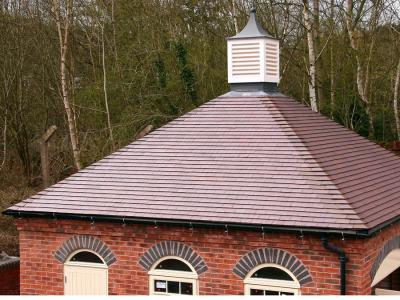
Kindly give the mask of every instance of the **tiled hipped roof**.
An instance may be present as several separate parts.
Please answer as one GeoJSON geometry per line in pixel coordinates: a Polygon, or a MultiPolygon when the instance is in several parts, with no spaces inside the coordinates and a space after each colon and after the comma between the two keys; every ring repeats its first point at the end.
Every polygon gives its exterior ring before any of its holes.
{"type": "Polygon", "coordinates": [[[9,209],[16,211],[63,213],[196,221],[336,229],[360,230],[372,228],[398,215],[400,210],[400,160],[390,152],[287,97],[280,95],[256,97],[220,97],[213,100],[68,178],[9,209]]]}

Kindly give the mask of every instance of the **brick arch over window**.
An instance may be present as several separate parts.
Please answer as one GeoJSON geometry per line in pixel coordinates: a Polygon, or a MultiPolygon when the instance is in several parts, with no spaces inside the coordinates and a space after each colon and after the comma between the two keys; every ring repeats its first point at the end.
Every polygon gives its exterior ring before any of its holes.
{"type": "Polygon", "coordinates": [[[68,258],[74,251],[82,249],[83,250],[87,249],[92,251],[96,253],[101,256],[105,263],[109,266],[115,262],[116,262],[116,258],[114,254],[108,246],[103,242],[99,239],[95,237],[87,235],[75,235],[69,239],[64,242],[57,250],[54,255],[57,260],[62,263],[65,263],[68,258]]]}
{"type": "Polygon", "coordinates": [[[388,254],[392,251],[398,249],[400,249],[400,235],[399,235],[386,242],[384,245],[381,249],[371,269],[370,274],[371,279],[375,279],[374,278],[381,264],[388,254]]]}
{"type": "Polygon", "coordinates": [[[260,248],[247,253],[239,260],[233,269],[233,272],[241,278],[243,279],[247,276],[250,271],[259,265],[264,264],[271,263],[279,265],[285,268],[291,272],[297,279],[301,285],[311,282],[312,278],[308,270],[302,262],[295,256],[286,251],[280,249],[270,248],[260,248]]]}
{"type": "Polygon", "coordinates": [[[195,270],[199,275],[204,272],[208,270],[208,268],[202,257],[195,252],[191,247],[182,243],[173,241],[165,241],[158,243],[147,250],[139,260],[139,264],[147,270],[150,270],[154,263],[163,257],[172,256],[180,257],[190,263],[195,270]]]}

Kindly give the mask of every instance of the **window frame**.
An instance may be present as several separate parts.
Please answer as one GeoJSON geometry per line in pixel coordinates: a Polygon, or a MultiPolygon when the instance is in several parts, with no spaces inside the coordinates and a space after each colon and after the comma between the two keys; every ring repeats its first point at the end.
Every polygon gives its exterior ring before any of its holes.
{"type": "Polygon", "coordinates": [[[247,275],[243,281],[244,283],[244,291],[245,295],[250,295],[250,290],[253,289],[267,290],[281,292],[287,292],[294,293],[294,295],[300,295],[301,293],[300,288],[300,284],[295,276],[288,270],[280,265],[271,263],[266,263],[268,264],[263,264],[259,265],[251,270],[247,275]],[[261,269],[268,267],[277,268],[287,273],[291,277],[293,281],[280,280],[276,279],[256,278],[251,277],[254,273],[261,269]]]}
{"type": "Polygon", "coordinates": [[[64,265],[75,266],[90,267],[97,268],[108,269],[108,267],[103,258],[95,252],[89,249],[77,249],[70,254],[64,264],[64,265]],[[85,262],[79,261],[71,261],[72,257],[73,257],[80,252],[89,252],[97,256],[102,262],[102,264],[98,263],[85,262]]]}
{"type": "Polygon", "coordinates": [[[183,295],[179,294],[164,292],[156,292],[154,285],[155,280],[174,281],[191,283],[193,287],[193,296],[199,295],[198,274],[190,263],[183,259],[179,257],[173,256],[164,256],[155,262],[151,268],[148,272],[149,278],[149,295],[183,295]],[[179,271],[160,269],[155,268],[163,261],[168,259],[175,259],[180,261],[186,264],[191,270],[191,272],[183,271],[179,271]]]}

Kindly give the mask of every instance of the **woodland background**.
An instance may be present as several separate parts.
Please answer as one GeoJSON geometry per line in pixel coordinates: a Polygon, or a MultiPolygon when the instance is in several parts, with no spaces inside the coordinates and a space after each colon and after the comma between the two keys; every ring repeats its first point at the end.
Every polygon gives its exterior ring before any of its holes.
{"type": "MultiPolygon", "coordinates": [[[[52,124],[58,128],[49,144],[51,182],[56,182],[135,140],[153,128],[157,128],[209,100],[228,91],[226,57],[226,37],[233,35],[246,24],[250,8],[256,6],[259,20],[270,33],[281,40],[281,91],[364,136],[386,145],[399,139],[400,125],[398,107],[400,72],[400,0],[315,0],[309,1],[178,0],[0,0],[0,211],[43,188],[40,169],[39,139],[52,124]]],[[[11,218],[0,216],[0,249],[12,254],[18,254],[17,234],[11,218]]]]}

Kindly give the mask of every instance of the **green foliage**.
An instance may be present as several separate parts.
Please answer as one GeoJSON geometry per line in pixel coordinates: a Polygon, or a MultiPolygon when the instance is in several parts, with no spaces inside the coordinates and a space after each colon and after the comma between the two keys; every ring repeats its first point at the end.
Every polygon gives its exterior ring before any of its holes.
{"type": "MultiPolygon", "coordinates": [[[[107,123],[104,89],[106,85],[111,124],[117,149],[132,142],[140,131],[150,123],[157,128],[211,99],[228,91],[226,52],[226,37],[236,34],[231,3],[236,3],[236,19],[239,29],[245,25],[252,1],[210,0],[180,0],[170,1],[148,0],[84,1],[74,9],[74,23],[71,29],[68,57],[68,81],[72,107],[75,112],[83,164],[87,166],[112,152],[107,123]],[[104,27],[105,66],[102,62],[102,27],[104,27]],[[107,79],[104,84],[104,71],[107,79]]],[[[11,6],[0,11],[0,130],[4,129],[4,117],[7,111],[6,154],[6,169],[17,165],[22,177],[31,183],[40,176],[40,170],[37,140],[51,124],[59,127],[50,145],[52,178],[56,181],[71,173],[72,157],[65,112],[60,93],[59,46],[57,30],[47,1],[28,2],[16,0],[18,9],[11,6]]],[[[356,89],[356,64],[354,53],[350,48],[342,11],[336,8],[334,12],[335,27],[331,28],[329,1],[321,1],[321,13],[319,43],[319,106],[322,113],[364,136],[368,136],[368,115],[356,89]]],[[[379,24],[377,32],[370,31],[368,25],[369,14],[364,15],[358,28],[361,53],[364,59],[371,52],[368,94],[372,100],[371,109],[375,127],[374,140],[392,140],[396,138],[393,110],[393,78],[395,63],[399,56],[398,20],[393,18],[379,24]],[[375,46],[370,49],[372,37],[376,37],[375,46]]],[[[307,44],[302,19],[301,5],[271,1],[257,1],[258,13],[262,26],[281,40],[281,91],[308,105],[307,44]]],[[[372,2],[367,0],[366,7],[370,7],[372,2]]],[[[391,15],[389,8],[384,13],[391,15]]],[[[0,163],[3,156],[0,150],[0,163]]]]}
{"type": "Polygon", "coordinates": [[[165,66],[164,62],[160,56],[158,56],[154,62],[154,66],[155,65],[158,82],[159,87],[163,90],[166,86],[166,73],[165,66]]]}
{"type": "Polygon", "coordinates": [[[184,45],[180,42],[176,42],[174,46],[178,63],[178,65],[180,72],[180,77],[182,81],[185,88],[185,92],[187,96],[193,103],[195,106],[197,103],[197,94],[195,86],[195,78],[193,70],[189,66],[187,60],[187,51],[184,45]]]}

